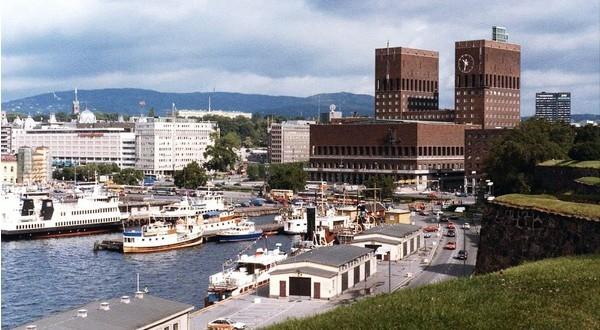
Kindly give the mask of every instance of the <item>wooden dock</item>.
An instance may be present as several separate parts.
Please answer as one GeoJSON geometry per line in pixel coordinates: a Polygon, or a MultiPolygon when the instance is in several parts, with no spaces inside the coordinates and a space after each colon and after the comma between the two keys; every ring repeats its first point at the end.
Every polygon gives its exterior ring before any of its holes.
{"type": "Polygon", "coordinates": [[[106,250],[109,251],[123,252],[123,243],[122,239],[116,239],[112,240],[108,240],[96,241],[94,244],[94,251],[106,250]]]}

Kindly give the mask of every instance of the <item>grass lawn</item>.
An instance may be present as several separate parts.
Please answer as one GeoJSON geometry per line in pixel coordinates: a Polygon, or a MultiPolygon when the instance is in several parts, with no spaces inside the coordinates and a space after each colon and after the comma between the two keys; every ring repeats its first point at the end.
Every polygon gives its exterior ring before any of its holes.
{"type": "Polygon", "coordinates": [[[549,195],[534,195],[512,194],[496,197],[496,201],[517,206],[533,207],[544,210],[566,214],[570,214],[580,216],[596,219],[600,219],[600,205],[581,203],[569,202],[560,200],[553,196],[549,195]]]}
{"type": "Polygon", "coordinates": [[[600,185],[600,177],[583,177],[575,180],[575,181],[580,182],[585,184],[594,185],[600,185]]]}
{"type": "Polygon", "coordinates": [[[412,289],[401,290],[390,295],[387,294],[365,299],[351,305],[337,308],[326,313],[305,319],[295,319],[273,326],[268,329],[474,329],[600,329],[600,255],[585,256],[551,259],[530,263],[504,270],[502,274],[498,273],[476,276],[470,279],[459,279],[412,289]]]}
{"type": "Polygon", "coordinates": [[[600,160],[583,161],[565,160],[549,160],[538,164],[541,166],[565,166],[569,167],[588,168],[600,169],[600,160]]]}

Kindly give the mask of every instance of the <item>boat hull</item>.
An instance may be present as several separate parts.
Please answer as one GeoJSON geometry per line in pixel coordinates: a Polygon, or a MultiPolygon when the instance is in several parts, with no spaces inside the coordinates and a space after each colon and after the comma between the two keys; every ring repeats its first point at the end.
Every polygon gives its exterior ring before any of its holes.
{"type": "Polygon", "coordinates": [[[181,242],[165,245],[153,247],[139,247],[123,246],[123,253],[148,253],[165,251],[177,249],[190,247],[199,245],[203,243],[203,237],[201,236],[196,237],[196,238],[181,242]]]}
{"type": "Polygon", "coordinates": [[[228,235],[218,234],[216,239],[220,242],[230,242],[243,241],[254,240],[260,237],[264,233],[260,232],[253,232],[255,233],[243,234],[228,235]]]}
{"type": "Polygon", "coordinates": [[[74,226],[55,227],[30,229],[24,230],[1,230],[1,240],[17,240],[36,239],[55,238],[79,236],[92,235],[113,232],[117,232],[122,230],[122,225],[120,221],[119,222],[99,224],[93,224],[74,226]]]}

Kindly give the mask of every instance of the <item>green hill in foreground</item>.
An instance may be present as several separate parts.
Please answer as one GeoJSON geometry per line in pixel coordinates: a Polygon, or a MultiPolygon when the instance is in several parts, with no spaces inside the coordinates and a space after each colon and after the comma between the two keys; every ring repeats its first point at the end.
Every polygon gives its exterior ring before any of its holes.
{"type": "Polygon", "coordinates": [[[600,329],[600,255],[587,255],[585,256],[558,258],[529,263],[508,269],[502,272],[478,276],[468,279],[459,279],[412,289],[401,290],[390,295],[382,295],[365,299],[352,305],[339,307],[326,313],[309,318],[290,320],[272,327],[269,329],[452,329],[600,329]]]}

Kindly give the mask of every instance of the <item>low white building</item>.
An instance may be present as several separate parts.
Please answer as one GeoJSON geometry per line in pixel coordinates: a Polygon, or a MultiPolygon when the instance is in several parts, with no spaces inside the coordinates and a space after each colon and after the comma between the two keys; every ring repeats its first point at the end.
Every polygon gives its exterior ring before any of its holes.
{"type": "Polygon", "coordinates": [[[190,314],[194,306],[164,299],[139,292],[133,297],[125,296],[104,301],[96,301],[72,310],[56,314],[31,322],[15,329],[75,329],[98,330],[112,329],[116,330],[123,329],[172,330],[191,330],[190,314]]]}
{"type": "Polygon", "coordinates": [[[376,273],[377,265],[373,250],[350,245],[334,245],[336,246],[320,247],[287,259],[281,263],[271,272],[269,293],[271,297],[305,296],[317,299],[329,299],[340,294],[376,273]]]}
{"type": "Polygon", "coordinates": [[[377,226],[362,232],[355,236],[353,240],[350,244],[356,246],[372,249],[375,252],[377,259],[389,260],[388,250],[392,260],[400,260],[413,253],[417,252],[420,248],[425,246],[421,228],[417,226],[405,224],[386,224],[377,226]]]}
{"type": "Polygon", "coordinates": [[[208,109],[210,110],[194,110],[185,109],[181,110],[177,110],[177,117],[188,118],[194,118],[192,117],[202,118],[206,116],[220,116],[229,118],[234,119],[241,116],[248,119],[252,119],[252,113],[236,111],[216,110],[208,109]]]}
{"type": "Polygon", "coordinates": [[[206,161],[204,153],[209,145],[214,145],[214,140],[211,135],[219,132],[217,124],[213,122],[197,122],[192,119],[169,118],[149,118],[137,121],[135,125],[136,168],[147,174],[162,176],[163,175],[172,175],[174,171],[183,169],[186,165],[194,161],[201,165],[206,161]]]}

